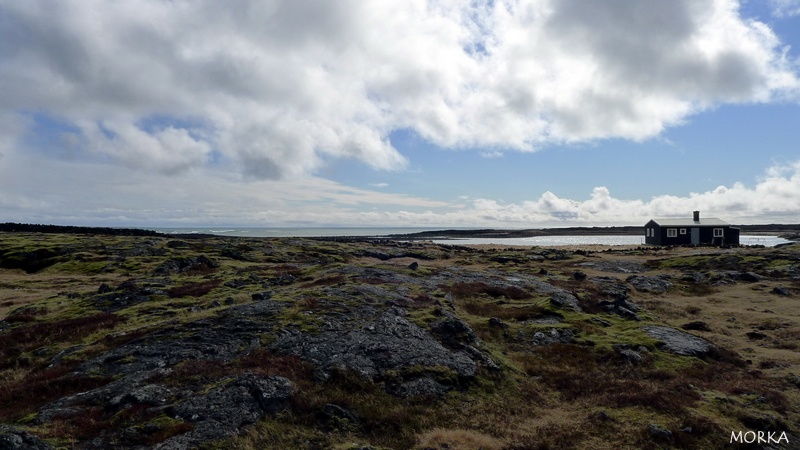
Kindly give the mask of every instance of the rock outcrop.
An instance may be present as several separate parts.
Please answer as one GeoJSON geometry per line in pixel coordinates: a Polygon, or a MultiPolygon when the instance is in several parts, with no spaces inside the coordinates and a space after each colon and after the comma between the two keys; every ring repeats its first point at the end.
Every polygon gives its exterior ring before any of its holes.
{"type": "Polygon", "coordinates": [[[443,389],[439,384],[452,388],[454,382],[467,381],[476,375],[476,364],[467,352],[450,350],[444,346],[429,333],[405,318],[406,312],[400,308],[392,307],[385,311],[362,309],[358,313],[341,320],[327,319],[320,332],[310,333],[287,330],[270,346],[271,350],[285,354],[295,355],[314,364],[317,378],[323,381],[329,379],[335,371],[350,371],[370,380],[378,380],[395,377],[393,382],[410,383],[396,392],[417,393],[423,385],[430,388],[426,393],[440,393],[443,389]],[[442,367],[451,372],[456,377],[442,376],[442,367]],[[435,384],[419,379],[440,377],[435,384]]]}
{"type": "Polygon", "coordinates": [[[673,328],[660,326],[646,326],[642,328],[649,336],[660,341],[659,348],[679,355],[688,356],[692,356],[702,358],[710,355],[715,351],[716,347],[710,342],[705,339],[699,337],[673,328]]]}

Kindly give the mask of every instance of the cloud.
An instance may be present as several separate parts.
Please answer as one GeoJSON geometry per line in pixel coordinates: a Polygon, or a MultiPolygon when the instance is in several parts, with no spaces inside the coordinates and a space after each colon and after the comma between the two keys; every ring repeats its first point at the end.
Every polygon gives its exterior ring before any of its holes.
{"type": "Polygon", "coordinates": [[[794,17],[800,15],[800,1],[796,0],[770,0],[768,2],[774,16],[779,18],[794,17]]]}
{"type": "Polygon", "coordinates": [[[595,187],[585,199],[565,198],[548,191],[531,200],[509,203],[494,199],[461,196],[456,203],[388,192],[380,185],[374,189],[355,188],[317,177],[300,177],[290,180],[253,180],[201,167],[167,177],[113,164],[51,159],[39,154],[29,155],[11,152],[0,161],[0,206],[4,221],[122,226],[362,226],[502,227],[641,225],[654,217],[688,217],[693,210],[701,210],[704,217],[718,217],[732,223],[797,223],[800,209],[800,161],[772,166],[750,186],[740,182],[729,186],[717,186],[705,192],[656,196],[648,200],[616,198],[606,187],[595,187]]]}
{"type": "MultiPolygon", "coordinates": [[[[130,167],[172,175],[225,162],[227,168],[252,179],[286,179],[314,172],[332,158],[355,158],[378,170],[403,169],[409,162],[387,139],[392,130],[409,129],[441,147],[531,151],[550,144],[612,138],[645,140],[705,109],[729,102],[762,102],[797,91],[797,79],[777,37],[765,24],[741,18],[734,0],[690,1],[589,2],[573,0],[509,0],[497,2],[301,0],[163,2],[159,0],[70,0],[61,2],[0,0],[0,115],[17,117],[33,112],[69,123],[89,156],[107,158],[130,167]],[[154,116],[168,118],[171,126],[150,128],[141,124],[154,116]]],[[[15,136],[2,130],[1,146],[14,145],[15,136]]],[[[794,11],[788,3],[774,1],[777,11],[794,11]]]]}

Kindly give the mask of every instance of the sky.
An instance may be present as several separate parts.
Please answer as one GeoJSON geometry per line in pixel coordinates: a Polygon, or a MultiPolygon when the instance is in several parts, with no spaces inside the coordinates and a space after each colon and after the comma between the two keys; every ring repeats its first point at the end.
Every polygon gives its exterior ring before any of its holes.
{"type": "Polygon", "coordinates": [[[693,210],[737,224],[800,223],[800,0],[260,0],[0,0],[0,222],[149,227],[194,227],[381,226],[529,228],[571,226],[642,225],[652,217],[690,217],[693,210]]]}

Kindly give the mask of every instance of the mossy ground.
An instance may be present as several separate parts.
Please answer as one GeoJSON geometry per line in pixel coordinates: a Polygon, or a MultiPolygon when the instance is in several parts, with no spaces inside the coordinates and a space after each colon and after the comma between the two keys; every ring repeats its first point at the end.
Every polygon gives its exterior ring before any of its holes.
{"type": "MultiPolygon", "coordinates": [[[[727,448],[732,430],[745,429],[756,420],[771,420],[800,440],[800,312],[799,251],[795,249],[602,249],[478,248],[387,242],[335,242],[304,239],[266,239],[138,237],[11,233],[0,233],[0,380],[0,421],[25,427],[64,448],[82,443],[109,427],[150,427],[154,430],[148,446],[186,431],[191,425],[164,416],[138,417],[135,410],[109,416],[98,410],[81,420],[32,425],[36,410],[50,401],[111,381],[99,376],[70,376],[68,372],[82,361],[156,330],[217,315],[232,305],[246,304],[265,292],[287,306],[276,317],[280,326],[312,333],[323,324],[319,316],[344,311],[370,299],[341,295],[359,286],[378,286],[402,297],[411,321],[425,328],[441,318],[437,311],[451,301],[454,312],[475,330],[482,350],[498,364],[499,372],[480,367],[476,378],[438,398],[400,398],[387,394],[380,382],[343,372],[325,382],[315,380],[310,364],[288,356],[258,351],[231,362],[200,361],[179,365],[162,383],[172,386],[193,385],[209,389],[230,375],[247,371],[288,377],[298,389],[291,409],[259,422],[243,434],[223,442],[206,443],[208,448],[372,448],[533,449],[560,448],[727,448]],[[590,277],[613,276],[623,284],[626,274],[601,271],[582,262],[635,262],[649,267],[648,275],[671,274],[676,286],[664,295],[631,291],[631,300],[643,308],[642,323],[599,312],[584,313],[555,308],[542,293],[517,287],[465,281],[426,283],[454,268],[513,279],[514,273],[535,277],[583,297],[594,295],[590,285],[571,276],[578,269],[590,277]],[[727,350],[719,358],[703,360],[663,352],[640,328],[648,323],[680,328],[690,322],[704,322],[706,331],[691,331],[727,350]],[[104,285],[116,290],[127,281],[153,290],[146,301],[113,311],[100,310],[95,301],[104,285]],[[684,273],[723,271],[753,271],[763,278],[758,282],[712,285],[681,279],[684,273]],[[526,336],[555,328],[577,330],[575,342],[536,346],[526,336]],[[169,259],[206,257],[218,264],[167,273],[157,271],[169,259]],[[319,412],[330,403],[353,411],[357,421],[324,419],[319,412]],[[363,278],[347,267],[380,269],[399,278],[363,278]],[[615,349],[622,346],[639,350],[643,356],[641,364],[630,364],[615,349]],[[647,431],[652,423],[672,432],[668,440],[647,431]],[[778,285],[791,290],[789,297],[771,293],[778,285]],[[542,317],[557,317],[557,323],[537,322],[542,317]],[[506,327],[490,325],[491,318],[500,319],[506,327]]],[[[455,375],[444,367],[437,376],[450,379],[455,375]]],[[[416,368],[407,367],[395,374],[401,379],[416,368]]],[[[263,344],[275,339],[275,335],[263,335],[263,344]]]]}

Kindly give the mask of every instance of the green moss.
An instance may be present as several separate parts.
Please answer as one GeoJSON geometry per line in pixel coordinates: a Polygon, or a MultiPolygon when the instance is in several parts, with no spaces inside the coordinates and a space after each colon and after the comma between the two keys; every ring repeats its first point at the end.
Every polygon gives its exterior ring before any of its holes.
{"type": "Polygon", "coordinates": [[[26,415],[21,418],[16,423],[22,425],[26,425],[30,424],[37,418],[38,414],[37,412],[33,412],[31,413],[26,415]]]}
{"type": "Polygon", "coordinates": [[[698,270],[704,267],[708,266],[708,262],[714,258],[713,256],[699,255],[694,256],[672,257],[658,261],[658,266],[665,268],[695,269],[698,270]]]}

